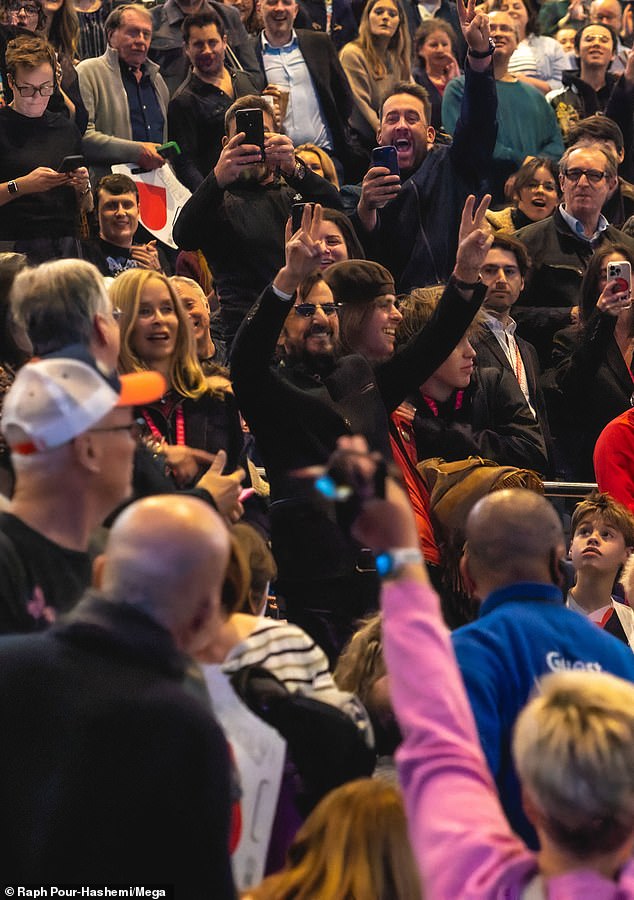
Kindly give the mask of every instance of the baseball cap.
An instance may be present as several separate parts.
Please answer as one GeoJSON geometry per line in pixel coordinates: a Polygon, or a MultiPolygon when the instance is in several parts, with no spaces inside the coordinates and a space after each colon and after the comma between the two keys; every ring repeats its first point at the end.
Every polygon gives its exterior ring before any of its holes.
{"type": "Polygon", "coordinates": [[[116,407],[142,405],[159,399],[167,390],[166,381],[160,373],[152,371],[123,375],[103,370],[83,345],[73,345],[44,358],[29,362],[20,369],[4,401],[2,413],[2,431],[12,452],[26,455],[59,447],[88,430],[116,407]]]}

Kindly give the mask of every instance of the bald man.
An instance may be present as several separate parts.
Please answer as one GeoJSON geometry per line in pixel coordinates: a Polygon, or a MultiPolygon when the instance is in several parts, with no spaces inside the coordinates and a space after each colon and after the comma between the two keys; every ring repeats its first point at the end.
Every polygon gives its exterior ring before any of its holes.
{"type": "Polygon", "coordinates": [[[203,694],[189,672],[189,655],[208,640],[207,629],[213,628],[229,553],[229,537],[220,516],[200,499],[168,495],[148,498],[132,505],[117,519],[96,575],[101,590],[87,593],[69,617],[44,633],[0,640],[0,768],[2,875],[5,883],[171,885],[177,898],[235,898],[229,859],[230,781],[227,745],[203,694]]]}
{"type": "Polygon", "coordinates": [[[533,849],[537,847],[537,837],[522,808],[519,784],[511,758],[510,741],[515,719],[533,691],[536,680],[546,673],[571,669],[604,670],[634,682],[634,656],[628,648],[583,617],[564,606],[558,561],[566,554],[563,533],[557,513],[543,496],[524,490],[515,489],[496,492],[479,501],[469,515],[466,530],[466,545],[461,567],[464,580],[474,598],[481,604],[477,620],[452,632],[454,648],[475,717],[482,745],[511,826],[533,849]]]}

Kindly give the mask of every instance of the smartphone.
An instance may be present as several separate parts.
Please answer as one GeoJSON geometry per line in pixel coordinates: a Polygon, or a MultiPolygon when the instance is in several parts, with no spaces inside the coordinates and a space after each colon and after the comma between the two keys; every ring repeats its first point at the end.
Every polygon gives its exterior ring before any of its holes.
{"type": "Polygon", "coordinates": [[[294,234],[300,229],[302,221],[303,213],[305,206],[313,206],[312,203],[299,202],[292,205],[292,214],[291,218],[292,234],[294,234]]]}
{"type": "Polygon", "coordinates": [[[616,279],[618,283],[618,291],[631,291],[631,265],[629,261],[625,260],[618,260],[607,264],[607,277],[608,281],[616,279]]]}
{"type": "Polygon", "coordinates": [[[388,168],[391,174],[400,176],[397,151],[393,145],[386,145],[388,146],[376,147],[372,150],[371,159],[373,166],[382,166],[388,168]]]}
{"type": "Polygon", "coordinates": [[[179,144],[175,141],[169,141],[156,148],[158,154],[163,158],[169,161],[171,161],[181,154],[181,150],[179,144]]]}
{"type": "Polygon", "coordinates": [[[58,169],[58,173],[69,173],[77,169],[85,166],[85,158],[81,155],[70,155],[65,157],[64,157],[58,169]]]}
{"type": "Polygon", "coordinates": [[[236,124],[237,132],[245,132],[245,137],[244,144],[255,145],[259,147],[264,159],[264,134],[263,111],[258,108],[249,108],[236,111],[236,124]]]}

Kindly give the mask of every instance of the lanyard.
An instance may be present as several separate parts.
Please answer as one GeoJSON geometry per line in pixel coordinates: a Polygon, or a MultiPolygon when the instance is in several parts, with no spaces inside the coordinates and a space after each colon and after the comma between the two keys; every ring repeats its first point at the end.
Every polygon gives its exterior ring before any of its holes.
{"type": "MultiPolygon", "coordinates": [[[[428,395],[422,394],[422,397],[435,417],[439,417],[439,411],[437,402],[433,398],[428,395]]],[[[456,394],[454,406],[454,411],[460,410],[463,404],[464,390],[458,390],[456,394]]]]}
{"type": "MultiPolygon", "coordinates": [[[[185,432],[184,413],[180,403],[176,409],[176,445],[181,446],[185,446],[185,432]]],[[[162,444],[166,440],[159,430],[148,412],[144,410],[143,417],[155,441],[162,444]]]]}

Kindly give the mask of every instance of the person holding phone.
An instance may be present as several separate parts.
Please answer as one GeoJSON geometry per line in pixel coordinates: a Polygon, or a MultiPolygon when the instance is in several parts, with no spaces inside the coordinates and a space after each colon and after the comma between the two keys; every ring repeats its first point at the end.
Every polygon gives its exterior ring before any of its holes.
{"type": "Polygon", "coordinates": [[[33,264],[54,258],[78,256],[79,211],[92,209],[92,198],[87,168],[81,164],[65,172],[63,162],[70,156],[81,162],[81,136],[77,127],[65,114],[49,112],[47,107],[56,85],[56,56],[53,47],[42,38],[35,36],[20,36],[7,45],[6,66],[13,99],[9,106],[0,109],[0,249],[24,252],[33,264]]]}
{"type": "Polygon", "coordinates": [[[245,315],[279,268],[284,256],[284,229],[294,202],[301,200],[341,209],[339,193],[335,187],[313,172],[298,159],[291,138],[276,132],[271,108],[263,97],[247,94],[233,103],[226,113],[227,131],[219,158],[214,168],[185,205],[174,227],[174,239],[181,250],[202,250],[215,277],[220,303],[220,311],[213,337],[229,346],[245,315]]]}
{"type": "Polygon", "coordinates": [[[570,477],[576,480],[595,481],[592,457],[595,443],[604,427],[613,419],[631,407],[634,393],[634,378],[632,371],[634,344],[634,308],[632,302],[631,288],[618,278],[610,277],[609,266],[615,263],[624,271],[634,263],[634,252],[623,244],[607,244],[594,253],[582,282],[580,294],[579,323],[558,332],[554,337],[553,356],[557,385],[564,401],[553,420],[561,434],[559,439],[571,465],[570,477]]]}

